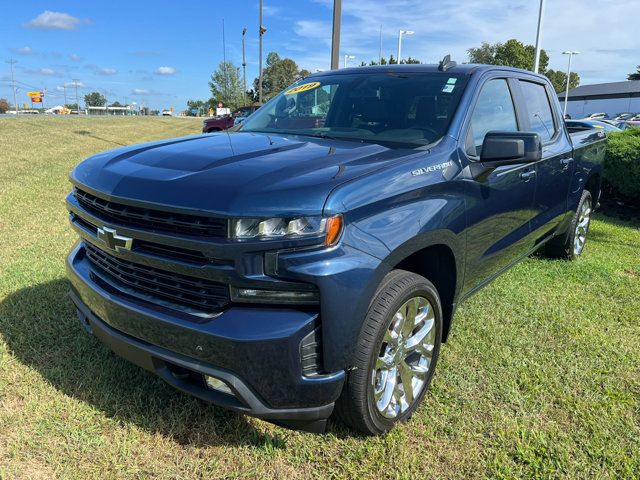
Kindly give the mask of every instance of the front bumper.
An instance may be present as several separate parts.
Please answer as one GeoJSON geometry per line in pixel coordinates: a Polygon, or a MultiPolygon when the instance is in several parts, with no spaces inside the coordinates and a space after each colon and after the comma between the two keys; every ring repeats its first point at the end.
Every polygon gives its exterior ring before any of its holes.
{"type": "Polygon", "coordinates": [[[105,289],[92,279],[91,271],[81,242],[71,252],[67,260],[67,270],[72,286],[71,297],[81,317],[93,334],[120,356],[158,375],[176,388],[209,402],[284,425],[309,430],[322,429],[341,391],[345,375],[344,371],[303,376],[301,362],[301,341],[318,327],[318,314],[304,309],[286,308],[231,307],[215,318],[195,323],[178,312],[118,295],[105,289]],[[207,388],[201,380],[204,375],[212,375],[225,381],[235,394],[229,395],[207,388]],[[192,374],[184,376],[184,369],[192,374]]]}

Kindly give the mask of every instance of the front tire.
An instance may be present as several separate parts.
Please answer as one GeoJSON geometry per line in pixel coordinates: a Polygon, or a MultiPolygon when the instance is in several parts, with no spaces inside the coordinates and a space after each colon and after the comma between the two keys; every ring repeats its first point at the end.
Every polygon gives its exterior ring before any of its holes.
{"type": "Polygon", "coordinates": [[[439,295],[432,283],[417,274],[401,270],[394,270],[384,278],[372,301],[355,348],[353,366],[348,373],[343,391],[336,405],[336,415],[346,424],[368,435],[387,433],[397,422],[406,421],[419,405],[428,388],[434,373],[440,349],[442,330],[442,310],[439,295]]]}
{"type": "Polygon", "coordinates": [[[575,260],[581,256],[584,250],[590,225],[591,217],[593,210],[593,206],[592,197],[589,191],[584,190],[576,211],[574,214],[566,235],[552,239],[546,246],[545,251],[546,255],[553,258],[560,258],[570,260],[575,260]]]}

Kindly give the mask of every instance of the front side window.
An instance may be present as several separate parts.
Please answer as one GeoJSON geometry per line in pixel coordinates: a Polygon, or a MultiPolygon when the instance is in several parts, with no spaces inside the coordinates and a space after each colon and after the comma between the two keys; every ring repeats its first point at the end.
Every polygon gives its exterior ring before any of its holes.
{"type": "Polygon", "coordinates": [[[291,134],[324,138],[337,138],[352,141],[383,144],[393,148],[413,148],[434,143],[445,135],[466,85],[468,76],[446,72],[404,73],[371,71],[351,74],[330,74],[315,76],[301,80],[272,99],[244,122],[241,131],[280,134],[291,134]]]}
{"type": "Polygon", "coordinates": [[[479,95],[471,120],[467,150],[469,154],[479,156],[481,152],[483,142],[487,132],[494,131],[509,132],[518,131],[516,115],[513,102],[506,79],[493,79],[484,84],[479,95]]]}
{"type": "Polygon", "coordinates": [[[556,134],[556,128],[554,123],[552,110],[546,90],[543,85],[527,81],[521,80],[520,83],[530,125],[532,131],[538,134],[543,142],[550,140],[556,134]]]}

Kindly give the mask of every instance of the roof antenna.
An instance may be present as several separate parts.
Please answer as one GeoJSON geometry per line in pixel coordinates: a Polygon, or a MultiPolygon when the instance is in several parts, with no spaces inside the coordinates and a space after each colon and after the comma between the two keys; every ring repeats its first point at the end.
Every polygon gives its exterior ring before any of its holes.
{"type": "Polygon", "coordinates": [[[440,62],[438,68],[438,70],[444,72],[451,68],[455,67],[457,64],[457,62],[452,60],[450,54],[447,54],[440,62]]]}

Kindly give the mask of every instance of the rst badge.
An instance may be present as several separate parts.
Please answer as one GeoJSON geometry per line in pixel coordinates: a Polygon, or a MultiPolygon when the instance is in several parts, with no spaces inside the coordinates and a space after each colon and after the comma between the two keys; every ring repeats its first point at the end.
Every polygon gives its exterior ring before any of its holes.
{"type": "Polygon", "coordinates": [[[104,242],[109,249],[117,251],[127,250],[131,250],[132,246],[133,239],[129,237],[122,236],[117,234],[116,230],[107,227],[97,228],[97,237],[104,242]]]}

